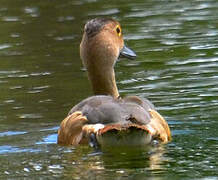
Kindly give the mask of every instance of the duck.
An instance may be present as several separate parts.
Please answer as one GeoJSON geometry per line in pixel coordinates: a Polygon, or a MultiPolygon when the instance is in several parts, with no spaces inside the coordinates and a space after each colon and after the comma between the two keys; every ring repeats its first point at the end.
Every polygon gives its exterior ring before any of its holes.
{"type": "Polygon", "coordinates": [[[71,145],[75,146],[81,144],[88,144],[93,147],[105,147],[128,146],[148,146],[154,142],[163,143],[168,143],[171,139],[171,133],[167,122],[157,111],[152,103],[148,99],[137,96],[131,96],[121,97],[118,90],[116,82],[114,67],[119,58],[136,59],[136,53],[125,45],[121,26],[119,22],[111,18],[96,18],[88,21],[85,25],[80,47],[80,55],[83,65],[87,72],[88,76],[94,95],[83,100],[74,106],[69,112],[66,118],[61,122],[58,134],[57,143],[61,145],[71,145]]]}

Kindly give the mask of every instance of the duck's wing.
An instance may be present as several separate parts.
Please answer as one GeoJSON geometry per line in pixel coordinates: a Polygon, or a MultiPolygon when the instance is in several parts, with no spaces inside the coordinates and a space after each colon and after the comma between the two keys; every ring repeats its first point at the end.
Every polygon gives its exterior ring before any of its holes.
{"type": "Polygon", "coordinates": [[[58,131],[58,144],[67,145],[76,145],[85,142],[87,142],[87,137],[89,137],[91,133],[96,133],[99,128],[103,128],[103,124],[115,123],[117,118],[121,121],[121,117],[123,117],[117,109],[119,109],[119,107],[115,101],[111,96],[92,96],[82,101],[73,107],[68,114],[68,116],[61,122],[60,127],[58,131]],[[88,126],[85,124],[89,124],[88,126]]]}
{"type": "Polygon", "coordinates": [[[156,110],[151,110],[153,109],[149,110],[150,116],[151,114],[151,119],[149,123],[146,126],[149,128],[154,130],[154,136],[158,137],[156,138],[159,139],[164,143],[168,143],[167,142],[171,141],[171,134],[170,129],[167,122],[166,121],[156,110]]]}
{"type": "Polygon", "coordinates": [[[58,144],[65,145],[76,145],[80,143],[81,143],[82,140],[84,135],[83,134],[82,129],[84,125],[88,122],[87,118],[84,116],[83,116],[81,111],[75,111],[75,112],[67,116],[61,123],[60,127],[58,131],[58,144]]]}
{"type": "Polygon", "coordinates": [[[104,145],[117,144],[136,145],[146,145],[153,141],[153,140],[157,140],[163,143],[166,143],[171,140],[171,135],[170,130],[168,124],[164,118],[156,111],[154,106],[149,100],[135,96],[129,96],[124,98],[116,103],[120,106],[116,111],[124,112],[121,116],[126,118],[116,122],[115,123],[105,124],[104,128],[98,130],[97,136],[96,136],[99,142],[104,145]]]}
{"type": "MultiPolygon", "coordinates": [[[[146,122],[148,123],[144,123],[144,124],[151,134],[152,134],[153,138],[157,138],[158,139],[164,143],[166,143],[171,140],[171,134],[170,129],[167,122],[166,121],[155,109],[154,105],[147,99],[138,97],[136,96],[128,96],[124,98],[124,102],[136,104],[142,107],[145,111],[149,113],[149,121],[146,122]]],[[[135,118],[138,119],[140,118],[135,118]]]]}

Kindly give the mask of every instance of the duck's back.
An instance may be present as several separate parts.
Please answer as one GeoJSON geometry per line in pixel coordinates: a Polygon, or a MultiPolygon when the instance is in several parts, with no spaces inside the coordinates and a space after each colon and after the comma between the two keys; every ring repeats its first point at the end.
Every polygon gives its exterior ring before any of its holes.
{"type": "Polygon", "coordinates": [[[107,124],[119,124],[121,125],[128,124],[132,123],[142,125],[148,124],[150,122],[151,116],[149,112],[149,110],[154,110],[154,107],[152,103],[146,99],[140,98],[135,96],[131,96],[121,99],[114,99],[113,97],[109,96],[93,96],[84,100],[72,108],[70,112],[69,111],[69,115],[77,111],[81,111],[83,115],[87,117],[88,121],[88,124],[96,124],[98,123],[106,125],[107,124]]]}

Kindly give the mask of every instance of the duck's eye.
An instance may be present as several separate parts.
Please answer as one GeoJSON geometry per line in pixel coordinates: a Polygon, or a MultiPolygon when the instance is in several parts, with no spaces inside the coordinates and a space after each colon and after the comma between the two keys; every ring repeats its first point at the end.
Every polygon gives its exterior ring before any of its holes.
{"type": "Polygon", "coordinates": [[[119,27],[118,26],[116,30],[119,35],[120,33],[121,32],[119,27]]]}
{"type": "Polygon", "coordinates": [[[117,25],[116,30],[116,31],[119,37],[120,35],[121,37],[121,27],[120,29],[119,25],[117,25]]]}

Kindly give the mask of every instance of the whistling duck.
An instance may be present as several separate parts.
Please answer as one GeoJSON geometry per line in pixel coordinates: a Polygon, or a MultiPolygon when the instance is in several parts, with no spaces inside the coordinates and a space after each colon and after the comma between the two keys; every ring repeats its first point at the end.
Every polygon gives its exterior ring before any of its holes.
{"type": "Polygon", "coordinates": [[[129,96],[121,98],[118,91],[115,79],[114,66],[120,56],[133,59],[137,56],[133,51],[125,46],[123,38],[121,26],[117,21],[107,18],[96,18],[87,22],[84,29],[84,32],[80,46],[80,55],[84,66],[87,70],[89,79],[91,83],[95,96],[90,97],[82,101],[73,107],[66,118],[61,123],[60,128],[58,131],[58,144],[67,145],[77,145],[83,143],[89,143],[93,146],[105,146],[128,145],[147,145],[155,140],[159,142],[166,143],[171,140],[171,135],[169,127],[165,120],[155,109],[152,103],[146,99],[135,96],[129,96]]]}

